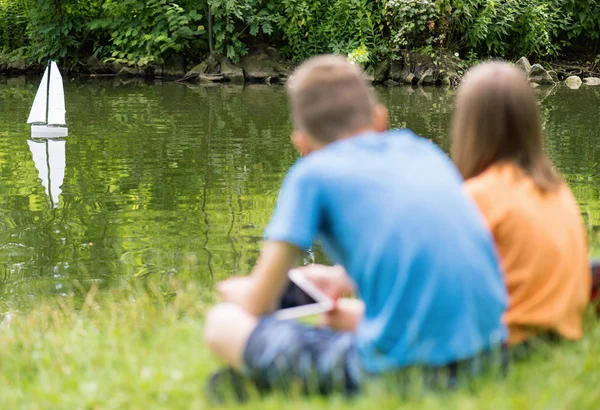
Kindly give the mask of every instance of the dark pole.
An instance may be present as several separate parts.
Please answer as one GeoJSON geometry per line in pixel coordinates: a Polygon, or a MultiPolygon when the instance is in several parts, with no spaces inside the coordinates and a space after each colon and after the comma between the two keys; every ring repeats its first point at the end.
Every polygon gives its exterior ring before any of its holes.
{"type": "Polygon", "coordinates": [[[209,50],[211,55],[215,54],[214,53],[213,37],[212,18],[211,8],[209,4],[207,4],[207,8],[208,26],[209,46],[209,50]]]}
{"type": "Polygon", "coordinates": [[[49,90],[50,85],[51,71],[51,61],[49,61],[47,67],[47,71],[48,75],[47,80],[46,101],[46,109],[45,122],[48,126],[49,108],[49,94],[50,88],[49,90]]]}

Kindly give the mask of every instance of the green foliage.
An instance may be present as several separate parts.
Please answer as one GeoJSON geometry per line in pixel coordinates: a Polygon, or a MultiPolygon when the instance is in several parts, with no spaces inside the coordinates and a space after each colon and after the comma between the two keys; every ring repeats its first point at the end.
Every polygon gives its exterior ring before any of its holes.
{"type": "Polygon", "coordinates": [[[232,61],[237,62],[241,56],[247,55],[248,50],[248,44],[242,40],[252,37],[258,37],[262,35],[273,35],[278,20],[278,16],[275,11],[275,0],[207,0],[208,6],[214,21],[212,27],[215,40],[215,52],[226,55],[232,61]]]}
{"type": "Polygon", "coordinates": [[[499,56],[510,58],[522,55],[544,57],[551,57],[557,55],[567,43],[561,37],[572,25],[572,15],[559,0],[428,0],[388,0],[385,5],[387,18],[391,33],[391,44],[394,49],[434,46],[476,53],[481,56],[499,56]]]}
{"type": "Polygon", "coordinates": [[[97,14],[103,0],[87,0],[83,1],[75,0],[27,0],[28,14],[28,34],[30,42],[29,58],[35,61],[45,62],[47,59],[51,59],[76,61],[88,22],[97,14]]]}
{"type": "Polygon", "coordinates": [[[600,0],[293,0],[0,0],[0,52],[4,55],[14,53],[39,62],[51,58],[74,62],[82,55],[98,54],[105,59],[142,66],[161,62],[174,53],[197,57],[209,51],[225,55],[235,62],[245,55],[253,43],[268,43],[281,47],[284,56],[296,62],[321,53],[347,54],[366,47],[369,64],[397,55],[405,50],[449,51],[481,58],[490,56],[510,59],[524,55],[535,58],[550,59],[574,46],[584,50],[596,50],[600,36],[600,0]]]}
{"type": "Polygon", "coordinates": [[[174,52],[185,52],[195,40],[205,34],[205,27],[201,25],[202,15],[195,10],[187,12],[177,4],[162,0],[150,0],[146,1],[132,0],[108,0],[103,4],[104,14],[103,18],[92,21],[89,25],[90,29],[96,31],[108,31],[110,38],[109,45],[102,47],[98,50],[101,55],[108,56],[107,60],[132,65],[145,66],[151,63],[162,63],[165,55],[174,52]]]}
{"type": "Polygon", "coordinates": [[[364,66],[370,61],[370,54],[367,48],[363,45],[352,51],[348,56],[349,61],[353,64],[358,64],[364,66]]]}
{"type": "Polygon", "coordinates": [[[562,2],[562,4],[568,12],[571,18],[571,24],[564,28],[569,39],[584,37],[594,40],[597,40],[600,36],[600,0],[566,0],[562,2]]]}
{"type": "Polygon", "coordinates": [[[27,26],[26,5],[24,1],[16,0],[0,0],[0,51],[5,53],[19,48],[24,46],[27,26]]]}
{"type": "Polygon", "coordinates": [[[372,53],[376,55],[383,42],[384,34],[384,11],[380,3],[367,0],[334,0],[330,1],[314,0],[281,0],[279,4],[279,27],[282,31],[285,44],[283,51],[284,55],[296,61],[300,61],[314,55],[324,53],[347,54],[361,46],[367,46],[372,53]]]}
{"type": "Polygon", "coordinates": [[[504,1],[482,0],[465,0],[458,2],[448,1],[445,8],[449,12],[445,17],[455,34],[463,36],[464,41],[460,46],[468,48],[484,56],[496,56],[515,57],[521,55],[546,57],[556,55],[560,50],[562,45],[559,38],[560,29],[566,27],[570,22],[570,17],[566,11],[558,7],[558,1],[532,0],[508,0],[504,1]]]}
{"type": "Polygon", "coordinates": [[[384,2],[384,6],[386,13],[386,20],[392,34],[391,38],[391,42],[393,49],[406,48],[413,48],[421,46],[424,44],[431,45],[434,39],[434,31],[438,17],[438,10],[435,3],[431,1],[413,0],[389,0],[384,2]]]}

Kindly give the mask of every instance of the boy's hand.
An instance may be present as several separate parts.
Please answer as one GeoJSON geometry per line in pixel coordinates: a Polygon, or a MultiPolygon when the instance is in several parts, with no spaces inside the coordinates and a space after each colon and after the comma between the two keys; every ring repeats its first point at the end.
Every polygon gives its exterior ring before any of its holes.
{"type": "Polygon", "coordinates": [[[365,313],[365,306],[362,301],[355,299],[338,299],[336,309],[321,316],[321,325],[329,327],[339,331],[348,332],[355,332],[365,313]]]}
{"type": "Polygon", "coordinates": [[[352,295],[355,291],[355,286],[353,282],[347,274],[344,268],[338,265],[336,266],[329,266],[314,264],[295,269],[302,273],[305,277],[324,293],[334,300],[336,300],[344,296],[352,295]]]}
{"type": "Polygon", "coordinates": [[[274,242],[268,241],[264,245],[257,263],[249,276],[236,277],[220,282],[217,286],[217,292],[224,301],[238,305],[253,316],[261,316],[271,313],[276,310],[288,280],[287,273],[294,265],[296,261],[301,254],[301,250],[294,246],[283,242],[274,242]]]}
{"type": "Polygon", "coordinates": [[[220,282],[217,286],[217,292],[223,301],[224,302],[232,303],[243,306],[250,289],[254,283],[253,277],[249,276],[245,276],[243,277],[234,277],[220,282]]]}

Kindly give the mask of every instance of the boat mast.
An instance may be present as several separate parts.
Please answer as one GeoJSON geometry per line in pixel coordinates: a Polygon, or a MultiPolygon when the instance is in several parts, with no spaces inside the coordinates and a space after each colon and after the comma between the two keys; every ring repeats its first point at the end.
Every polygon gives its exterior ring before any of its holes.
{"type": "Polygon", "coordinates": [[[50,88],[51,68],[51,61],[48,61],[47,65],[48,75],[47,80],[46,101],[46,108],[45,121],[46,125],[48,125],[49,111],[49,100],[50,88]]]}

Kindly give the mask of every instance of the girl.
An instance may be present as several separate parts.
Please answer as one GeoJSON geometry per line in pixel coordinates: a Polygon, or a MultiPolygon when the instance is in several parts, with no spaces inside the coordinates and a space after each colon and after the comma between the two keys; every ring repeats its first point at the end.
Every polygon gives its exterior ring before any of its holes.
{"type": "Polygon", "coordinates": [[[453,121],[452,144],[452,156],[466,181],[466,188],[478,205],[495,239],[503,267],[510,300],[509,308],[503,317],[510,330],[509,345],[515,345],[540,337],[561,338],[575,340],[582,338],[582,315],[589,301],[591,282],[585,230],[577,203],[567,185],[553,167],[543,149],[541,121],[533,91],[520,71],[508,63],[489,62],[474,68],[467,73],[459,89],[453,121]]]}

